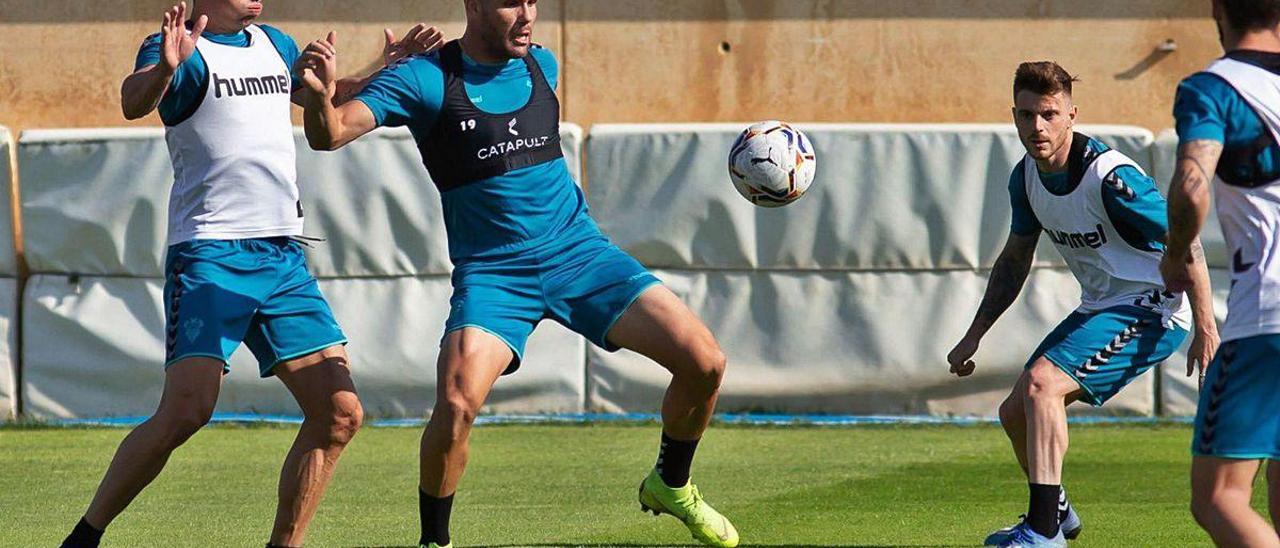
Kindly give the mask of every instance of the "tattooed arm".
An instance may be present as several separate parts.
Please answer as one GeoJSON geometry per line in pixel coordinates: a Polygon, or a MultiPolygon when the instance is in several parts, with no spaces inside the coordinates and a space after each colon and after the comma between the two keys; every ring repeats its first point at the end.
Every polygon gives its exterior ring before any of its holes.
{"type": "Polygon", "coordinates": [[[986,291],[977,313],[964,337],[949,354],[950,371],[962,377],[971,374],[976,366],[971,359],[976,352],[981,339],[991,328],[999,317],[1010,307],[1020,293],[1030,270],[1039,237],[1039,231],[1026,235],[1011,233],[1002,252],[996,261],[989,279],[986,291]]]}
{"type": "Polygon", "coordinates": [[[1186,291],[1192,283],[1191,268],[1193,263],[1192,246],[1197,239],[1210,208],[1210,187],[1217,164],[1222,152],[1222,143],[1211,140],[1193,140],[1179,146],[1175,175],[1169,191],[1168,204],[1169,233],[1164,258],[1161,264],[1161,272],[1168,290],[1177,292],[1186,291]]]}
{"type": "Polygon", "coordinates": [[[1223,144],[1214,140],[1192,140],[1179,146],[1175,175],[1169,191],[1168,204],[1169,231],[1165,253],[1160,268],[1167,290],[1187,293],[1195,318],[1195,331],[1188,354],[1187,375],[1191,376],[1198,367],[1202,371],[1212,359],[1219,341],[1214,314],[1207,265],[1198,236],[1209,212],[1211,181],[1222,152],[1223,144]]]}

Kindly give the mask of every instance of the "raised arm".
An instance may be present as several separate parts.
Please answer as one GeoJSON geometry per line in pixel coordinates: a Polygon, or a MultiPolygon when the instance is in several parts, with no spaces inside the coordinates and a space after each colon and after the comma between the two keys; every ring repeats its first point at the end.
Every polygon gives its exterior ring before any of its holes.
{"type": "Polygon", "coordinates": [[[164,14],[161,29],[160,62],[140,69],[128,76],[123,82],[121,92],[121,104],[124,117],[129,120],[142,118],[157,108],[164,96],[178,67],[193,55],[196,43],[208,22],[207,17],[202,15],[194,24],[189,36],[186,31],[185,24],[187,11],[186,2],[178,4],[164,14]]]}
{"type": "Polygon", "coordinates": [[[359,101],[348,101],[339,105],[334,103],[337,93],[336,32],[330,32],[326,39],[312,42],[302,52],[294,68],[295,72],[301,74],[303,83],[304,128],[309,145],[316,150],[335,150],[376,128],[376,120],[369,108],[359,101]]]}
{"type": "Polygon", "coordinates": [[[309,144],[316,150],[335,150],[381,125],[404,125],[410,115],[401,109],[399,116],[390,121],[386,119],[386,104],[379,115],[375,115],[366,98],[356,101],[350,100],[371,82],[375,87],[387,77],[400,83],[397,88],[401,93],[395,103],[402,107],[409,103],[417,104],[417,80],[411,78],[411,83],[403,80],[403,71],[411,69],[409,64],[397,62],[410,54],[430,52],[443,44],[443,36],[436,28],[418,25],[398,42],[390,41],[393,35],[388,31],[384,59],[394,63],[371,77],[345,87],[335,80],[336,69],[336,34],[330,33],[327,39],[310,43],[300,56],[294,70],[302,76],[303,84],[304,125],[309,144]]]}
{"type": "Polygon", "coordinates": [[[1011,233],[991,272],[985,294],[971,325],[962,339],[948,355],[951,372],[963,377],[972,373],[976,366],[971,359],[976,352],[982,338],[1017,298],[1029,274],[1039,238],[1039,231],[1028,234],[1011,233]]]}

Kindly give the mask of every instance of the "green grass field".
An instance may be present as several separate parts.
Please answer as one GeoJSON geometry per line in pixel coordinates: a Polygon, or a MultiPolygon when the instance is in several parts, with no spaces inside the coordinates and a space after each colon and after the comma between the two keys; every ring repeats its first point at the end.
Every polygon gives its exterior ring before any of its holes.
{"type": "MultiPolygon", "coordinates": [[[[973,546],[991,529],[1007,524],[1025,509],[1026,488],[1001,432],[992,426],[828,428],[713,427],[702,444],[692,473],[708,499],[736,523],[745,546],[973,546]]],[[[481,426],[474,432],[471,463],[456,502],[452,530],[456,546],[688,546],[690,537],[675,519],[642,514],[635,499],[637,485],[653,462],[658,434],[657,426],[481,426]]],[[[162,475],[109,530],[103,546],[262,546],[271,526],[277,468],[293,436],[292,428],[219,426],[207,429],[177,452],[162,475]]],[[[1091,426],[1075,425],[1066,469],[1067,487],[1086,524],[1077,546],[1189,546],[1209,544],[1188,514],[1189,426],[1091,426]]],[[[32,429],[0,428],[0,546],[54,546],[80,516],[125,429],[32,429]]],[[[308,546],[412,546],[417,540],[416,463],[418,428],[365,428],[349,448],[311,530],[308,546]]]]}

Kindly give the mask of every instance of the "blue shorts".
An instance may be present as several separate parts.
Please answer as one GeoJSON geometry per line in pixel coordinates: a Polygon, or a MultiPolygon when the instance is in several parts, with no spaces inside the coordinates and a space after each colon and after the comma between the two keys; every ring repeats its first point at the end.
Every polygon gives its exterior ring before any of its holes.
{"type": "Polygon", "coordinates": [[[308,271],[301,245],[287,237],[237,240],[193,240],[173,245],[168,250],[164,293],[166,328],[166,367],[186,357],[209,357],[227,362],[242,341],[258,359],[261,377],[271,376],[276,364],[347,342],[329,306],[321,294],[316,280],[308,271]]]}
{"type": "Polygon", "coordinates": [[[584,223],[546,244],[504,257],[465,261],[456,266],[452,276],[454,290],[451,300],[451,311],[445,326],[445,335],[465,327],[474,327],[495,335],[511,348],[515,358],[504,374],[515,372],[521,362],[528,337],[542,319],[553,319],[608,351],[618,350],[607,341],[607,334],[617,320],[644,291],[661,282],[633,258],[610,242],[592,223],[584,223]]]}
{"type": "Polygon", "coordinates": [[[1208,369],[1200,394],[1192,445],[1193,455],[1243,459],[1265,459],[1280,460],[1280,335],[1268,334],[1230,341],[1222,344],[1208,369]]]}
{"type": "Polygon", "coordinates": [[[1174,353],[1188,335],[1187,330],[1175,326],[1165,327],[1159,314],[1134,306],[1119,306],[1092,313],[1075,312],[1070,315],[1049,334],[1026,364],[1027,369],[1041,356],[1053,363],[1079,384],[1085,393],[1081,400],[1096,406],[1102,405],[1133,380],[1174,353]]]}

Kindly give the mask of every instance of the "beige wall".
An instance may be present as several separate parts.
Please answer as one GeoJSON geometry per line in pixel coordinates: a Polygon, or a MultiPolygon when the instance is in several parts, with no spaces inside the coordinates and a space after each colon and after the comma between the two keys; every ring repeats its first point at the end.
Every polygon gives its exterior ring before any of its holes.
{"type": "MultiPolygon", "coordinates": [[[[542,0],[537,39],[558,52],[564,69],[562,94],[566,118],[584,125],[601,122],[745,121],[772,117],[798,121],[916,122],[1006,122],[1011,74],[1019,60],[1055,58],[1083,79],[1075,94],[1085,122],[1133,124],[1158,129],[1169,126],[1172,95],[1177,81],[1221,53],[1205,0],[542,0]],[[1173,38],[1179,50],[1167,55],[1154,54],[1157,44],[1173,38]]],[[[128,125],[119,115],[118,82],[130,70],[140,40],[156,29],[164,0],[0,0],[0,124],[18,128],[128,125]]],[[[460,0],[268,0],[266,21],[286,30],[302,42],[331,28],[338,30],[346,72],[368,71],[380,48],[382,27],[402,30],[418,19],[437,23],[454,37],[463,26],[460,0]]],[[[158,124],[154,116],[140,124],[158,124]]]]}

